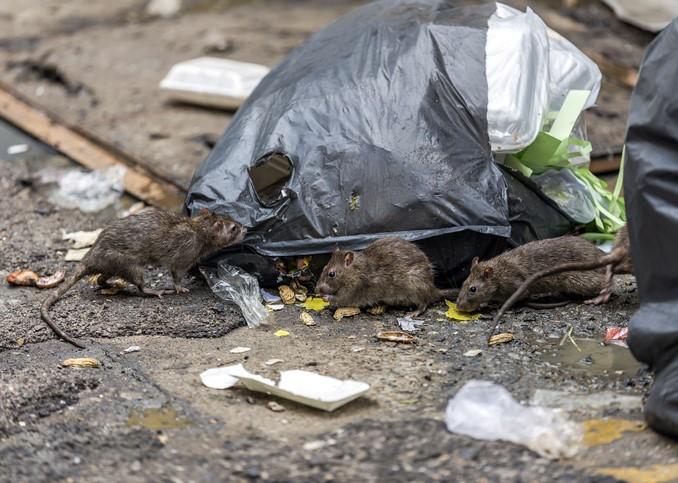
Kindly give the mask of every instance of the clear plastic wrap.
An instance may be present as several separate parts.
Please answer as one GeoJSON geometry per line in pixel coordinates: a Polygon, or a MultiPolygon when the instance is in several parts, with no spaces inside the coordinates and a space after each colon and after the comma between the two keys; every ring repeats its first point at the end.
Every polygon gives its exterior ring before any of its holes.
{"type": "Polygon", "coordinates": [[[568,420],[564,415],[551,409],[524,406],[517,402],[506,389],[499,385],[488,381],[469,380],[448,403],[445,418],[448,430],[452,432],[484,440],[501,440],[523,445],[544,457],[554,459],[574,456],[579,448],[583,434],[581,426],[568,420]]]}
{"type": "Polygon", "coordinates": [[[596,208],[588,189],[574,174],[570,169],[554,169],[546,171],[542,174],[530,178],[537,184],[544,194],[554,201],[565,213],[578,223],[587,224],[593,221],[596,215],[596,208]]]}
{"type": "Polygon", "coordinates": [[[200,267],[201,272],[207,281],[212,291],[221,299],[235,303],[240,308],[249,328],[271,323],[273,316],[261,302],[260,288],[256,279],[240,268],[229,265],[219,261],[217,269],[204,267],[200,267]]]}
{"type": "Polygon", "coordinates": [[[78,169],[65,171],[52,171],[48,170],[38,175],[42,182],[57,182],[58,188],[48,195],[50,202],[62,207],[71,209],[77,208],[86,213],[97,212],[112,204],[122,196],[123,190],[123,180],[126,170],[123,166],[115,165],[104,169],[87,172],[78,169]]]}

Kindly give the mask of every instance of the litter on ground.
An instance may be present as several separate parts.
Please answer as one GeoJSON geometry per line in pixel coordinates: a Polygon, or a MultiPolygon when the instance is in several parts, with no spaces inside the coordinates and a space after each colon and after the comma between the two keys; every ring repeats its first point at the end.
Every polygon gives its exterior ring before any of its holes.
{"type": "Polygon", "coordinates": [[[201,374],[201,379],[206,386],[213,388],[224,389],[235,385],[234,379],[241,382],[247,388],[253,391],[261,392],[287,399],[309,406],[331,412],[365,394],[370,389],[367,383],[350,380],[341,380],[311,372],[299,370],[280,371],[280,378],[277,382],[249,372],[242,365],[242,364],[232,366],[210,369],[201,374]]]}

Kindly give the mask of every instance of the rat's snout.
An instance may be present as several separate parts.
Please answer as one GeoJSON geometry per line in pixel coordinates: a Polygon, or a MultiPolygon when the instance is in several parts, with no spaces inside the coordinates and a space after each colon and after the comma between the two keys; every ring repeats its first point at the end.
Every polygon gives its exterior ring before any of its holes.
{"type": "Polygon", "coordinates": [[[466,312],[470,312],[476,309],[465,294],[460,294],[456,301],[457,307],[460,310],[466,312]]]}
{"type": "Polygon", "coordinates": [[[329,295],[333,293],[332,289],[327,283],[323,282],[318,282],[315,289],[316,293],[323,295],[329,295]]]}

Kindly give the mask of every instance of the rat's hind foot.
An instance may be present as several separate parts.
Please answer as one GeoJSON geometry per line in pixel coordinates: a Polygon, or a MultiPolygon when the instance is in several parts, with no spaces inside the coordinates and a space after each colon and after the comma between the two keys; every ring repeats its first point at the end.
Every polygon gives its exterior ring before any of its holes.
{"type": "Polygon", "coordinates": [[[156,296],[161,299],[164,292],[163,290],[156,290],[145,287],[144,286],[141,290],[143,294],[151,296],[156,296]]]}
{"type": "Polygon", "coordinates": [[[417,317],[423,314],[427,309],[427,305],[420,305],[422,306],[418,306],[416,310],[409,312],[405,313],[406,317],[410,317],[412,318],[417,317]]]}
{"type": "Polygon", "coordinates": [[[175,285],[174,291],[176,294],[189,293],[190,291],[189,289],[181,286],[180,285],[178,286],[175,285]]]}
{"type": "Polygon", "coordinates": [[[611,294],[611,292],[607,290],[603,290],[597,297],[590,299],[584,301],[584,304],[593,305],[598,305],[607,303],[609,301],[611,294]]]}

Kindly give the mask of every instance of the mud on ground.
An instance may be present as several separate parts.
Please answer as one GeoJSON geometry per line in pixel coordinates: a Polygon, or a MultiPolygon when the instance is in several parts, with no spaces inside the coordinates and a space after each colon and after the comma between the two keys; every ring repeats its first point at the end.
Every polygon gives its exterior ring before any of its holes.
{"type": "MultiPolygon", "coordinates": [[[[299,323],[299,307],[285,307],[272,328],[248,329],[236,307],[218,301],[201,280],[184,280],[191,293],[158,299],[139,297],[133,290],[114,296],[103,296],[82,282],[53,308],[54,319],[66,330],[89,345],[83,351],[57,340],[39,318],[38,306],[46,293],[33,288],[9,288],[4,277],[15,268],[30,268],[45,274],[74,264],[62,261],[67,244],[61,240],[61,231],[97,229],[116,214],[115,207],[93,215],[53,207],[42,192],[20,184],[30,173],[27,162],[0,161],[0,205],[5,215],[0,222],[1,274],[0,309],[0,481],[109,481],[112,474],[119,481],[234,481],[257,480],[294,481],[480,481],[604,481],[599,468],[677,463],[675,444],[647,430],[628,433],[608,444],[595,445],[573,460],[548,461],[522,447],[508,443],[479,441],[446,432],[442,416],[448,399],[469,379],[487,379],[504,385],[518,400],[528,400],[536,388],[588,393],[606,391],[643,396],[648,390],[652,377],[621,348],[602,349],[592,341],[601,341],[606,326],[626,325],[638,302],[633,278],[620,278],[614,300],[603,308],[574,305],[550,311],[520,310],[509,315],[503,329],[515,333],[516,341],[487,349],[484,344],[489,321],[454,322],[444,318],[440,305],[429,310],[415,346],[380,342],[374,337],[379,330],[396,328],[397,312],[334,321],[328,310],[314,316],[318,324],[310,328],[299,323]],[[251,370],[273,378],[277,370],[301,368],[340,378],[351,378],[371,384],[368,395],[331,414],[281,400],[285,412],[272,412],[266,404],[274,398],[237,388],[221,391],[203,387],[198,375],[207,368],[241,362],[251,370]],[[90,356],[103,362],[100,369],[62,368],[64,358],[90,356]],[[583,352],[578,354],[568,341],[559,352],[557,342],[571,325],[583,352]],[[253,349],[243,354],[228,353],[236,345],[253,349]],[[123,355],[119,352],[134,344],[142,351],[123,355]],[[484,352],[472,358],[462,354],[473,348],[484,352]],[[262,364],[273,357],[284,361],[272,367],[262,364]],[[279,327],[290,332],[290,337],[273,336],[279,327]]],[[[611,408],[591,413],[574,412],[576,420],[605,417],[642,421],[640,410],[611,408]]],[[[150,268],[146,277],[155,287],[171,287],[169,275],[150,268]]]]}

